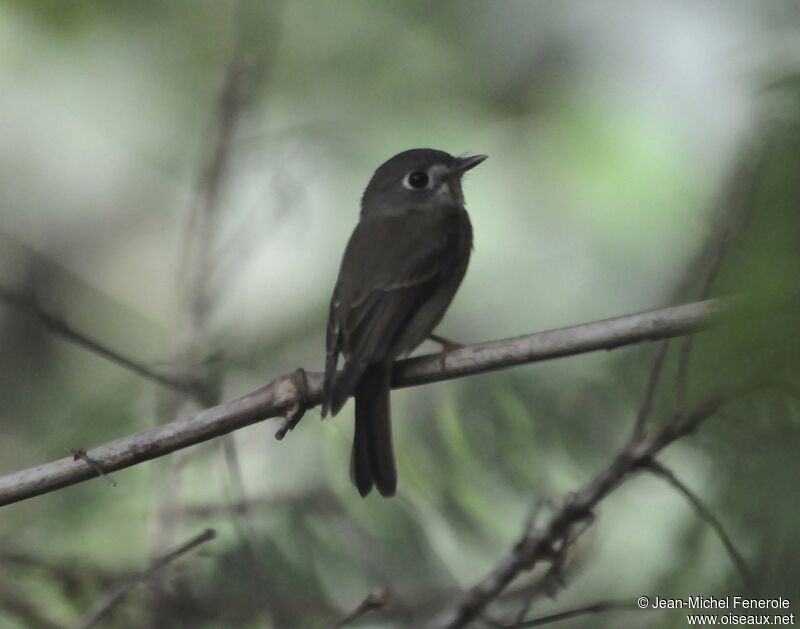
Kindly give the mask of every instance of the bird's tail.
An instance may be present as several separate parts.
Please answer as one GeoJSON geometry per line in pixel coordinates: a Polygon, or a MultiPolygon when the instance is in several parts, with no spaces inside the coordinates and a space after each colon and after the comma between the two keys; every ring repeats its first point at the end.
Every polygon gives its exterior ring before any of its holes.
{"type": "Polygon", "coordinates": [[[374,485],[383,496],[387,497],[395,495],[397,484],[397,478],[392,439],[389,396],[390,388],[390,365],[380,364],[372,364],[365,370],[355,389],[355,425],[353,446],[351,458],[351,479],[362,496],[366,496],[374,485]]]}

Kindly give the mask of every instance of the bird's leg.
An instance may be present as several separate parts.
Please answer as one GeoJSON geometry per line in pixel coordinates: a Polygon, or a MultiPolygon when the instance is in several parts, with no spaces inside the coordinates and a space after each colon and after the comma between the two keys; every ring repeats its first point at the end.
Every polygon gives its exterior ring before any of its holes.
{"type": "Polygon", "coordinates": [[[431,341],[435,342],[441,346],[444,351],[450,351],[459,348],[463,347],[463,344],[450,340],[446,338],[433,333],[430,333],[428,337],[431,341]]]}
{"type": "Polygon", "coordinates": [[[432,333],[427,337],[432,341],[433,341],[440,345],[442,349],[440,356],[440,367],[441,371],[444,371],[447,354],[451,351],[463,347],[463,345],[457,342],[455,342],[444,337],[432,333]]]}

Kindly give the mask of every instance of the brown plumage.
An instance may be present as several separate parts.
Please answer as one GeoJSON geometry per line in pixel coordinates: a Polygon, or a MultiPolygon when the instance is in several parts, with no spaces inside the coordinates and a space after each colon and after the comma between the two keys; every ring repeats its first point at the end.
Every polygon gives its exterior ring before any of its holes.
{"type": "Polygon", "coordinates": [[[472,244],[472,228],[463,203],[461,175],[485,159],[483,155],[461,158],[431,149],[413,149],[396,155],[378,168],[364,193],[360,219],[345,250],[330,307],[326,348],[327,352],[322,412],[336,415],[351,394],[355,396],[355,426],[350,476],[363,497],[375,486],[383,496],[395,495],[397,480],[391,433],[389,394],[392,363],[397,356],[411,351],[427,338],[443,316],[465,274],[472,244]],[[340,352],[345,360],[342,372],[335,373],[340,352]]]}

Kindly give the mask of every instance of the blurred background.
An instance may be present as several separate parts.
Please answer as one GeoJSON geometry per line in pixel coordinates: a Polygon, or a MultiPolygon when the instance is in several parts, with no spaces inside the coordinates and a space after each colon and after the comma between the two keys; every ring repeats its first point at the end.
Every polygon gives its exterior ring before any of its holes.
{"type": "MultiPolygon", "coordinates": [[[[0,8],[0,317],[0,474],[10,473],[190,414],[201,404],[232,398],[297,368],[322,369],[326,308],[344,245],[357,220],[360,194],[378,164],[412,146],[491,156],[464,181],[476,247],[466,278],[438,333],[467,344],[600,319],[697,299],[709,241],[736,225],[714,291],[751,295],[758,310],[722,332],[699,336],[692,356],[690,397],[738,379],[767,381],[771,386],[727,407],[697,434],[670,447],[663,458],[723,522],[753,571],[756,589],[746,588],[719,539],[672,487],[656,478],[637,477],[606,499],[569,557],[563,588],[542,581],[543,569],[521,577],[489,611],[507,623],[531,595],[531,617],[605,599],[733,593],[789,597],[800,613],[799,400],[797,388],[798,318],[792,309],[800,266],[800,79],[800,8],[792,1],[614,1],[310,2],[3,0],[0,8]],[[51,332],[38,314],[44,312],[159,373],[201,379],[201,401],[160,386],[51,332]]],[[[279,423],[268,421],[158,460],[85,483],[0,509],[0,629],[72,627],[113,584],[209,526],[219,535],[133,589],[97,627],[321,627],[343,617],[369,593],[387,587],[390,604],[352,623],[364,627],[419,627],[448,608],[512,549],[535,504],[558,504],[605,466],[625,442],[642,397],[655,346],[641,345],[395,392],[392,404],[401,489],[395,499],[360,498],[348,478],[352,409],[320,424],[315,408],[283,442],[273,438],[279,423]]],[[[622,611],[564,622],[569,627],[683,627],[686,613],[622,611]]],[[[670,375],[656,401],[655,422],[673,407],[670,375]]]]}

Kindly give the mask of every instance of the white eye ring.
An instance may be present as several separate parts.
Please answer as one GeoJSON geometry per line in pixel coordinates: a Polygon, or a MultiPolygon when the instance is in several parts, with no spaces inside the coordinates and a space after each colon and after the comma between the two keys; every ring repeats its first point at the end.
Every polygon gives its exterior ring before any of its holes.
{"type": "Polygon", "coordinates": [[[402,185],[406,188],[413,191],[418,191],[426,188],[431,189],[433,178],[427,173],[423,171],[411,171],[402,179],[402,185]]]}

